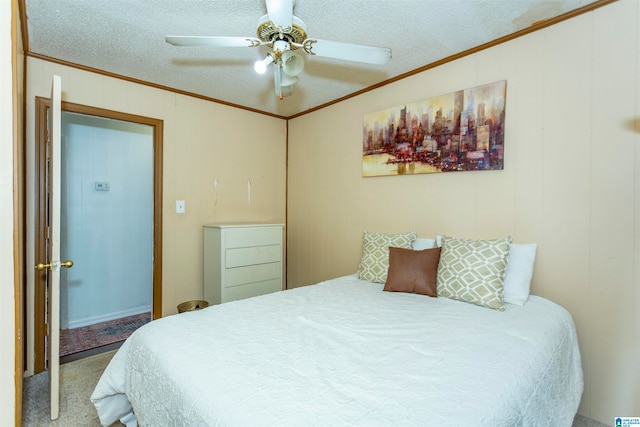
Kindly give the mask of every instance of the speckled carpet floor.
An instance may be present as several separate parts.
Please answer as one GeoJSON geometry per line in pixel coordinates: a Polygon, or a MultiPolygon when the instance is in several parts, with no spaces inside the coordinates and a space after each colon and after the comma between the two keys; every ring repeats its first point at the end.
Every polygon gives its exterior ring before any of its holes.
{"type": "Polygon", "coordinates": [[[60,372],[60,407],[59,418],[54,421],[50,421],[49,400],[49,388],[48,372],[44,372],[25,379],[24,383],[23,404],[23,413],[22,426],[27,427],[59,426],[78,427],[100,426],[96,411],[89,398],[95,387],[100,376],[116,351],[110,351],[61,365],[60,372]]]}

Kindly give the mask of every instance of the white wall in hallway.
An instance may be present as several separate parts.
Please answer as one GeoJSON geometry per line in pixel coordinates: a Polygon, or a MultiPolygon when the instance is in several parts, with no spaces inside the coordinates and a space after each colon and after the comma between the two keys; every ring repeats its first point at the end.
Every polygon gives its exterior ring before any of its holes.
{"type": "Polygon", "coordinates": [[[63,271],[61,286],[61,315],[62,327],[77,327],[152,310],[153,220],[153,128],[149,126],[71,113],[63,113],[62,220],[62,258],[74,260],[74,267],[63,271]]]}

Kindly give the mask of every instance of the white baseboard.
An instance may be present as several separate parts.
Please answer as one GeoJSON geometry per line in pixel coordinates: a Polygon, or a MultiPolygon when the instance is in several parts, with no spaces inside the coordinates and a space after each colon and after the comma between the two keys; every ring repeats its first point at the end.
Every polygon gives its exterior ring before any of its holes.
{"type": "Polygon", "coordinates": [[[147,312],[151,312],[153,306],[149,306],[137,307],[132,309],[115,312],[108,313],[103,315],[90,317],[69,321],[68,328],[71,329],[86,326],[117,319],[124,317],[140,314],[147,312]]]}

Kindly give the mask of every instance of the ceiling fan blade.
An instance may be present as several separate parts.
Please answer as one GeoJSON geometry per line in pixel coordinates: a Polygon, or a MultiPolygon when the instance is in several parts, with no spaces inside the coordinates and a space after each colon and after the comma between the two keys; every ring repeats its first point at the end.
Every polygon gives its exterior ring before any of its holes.
{"type": "Polygon", "coordinates": [[[245,37],[200,36],[167,36],[165,39],[167,43],[177,46],[203,46],[226,47],[254,47],[259,46],[264,43],[257,38],[245,37]]]}
{"type": "Polygon", "coordinates": [[[307,39],[301,44],[307,54],[337,59],[367,63],[372,64],[383,64],[389,61],[391,57],[391,49],[385,48],[375,47],[323,40],[313,39],[307,39]]]}
{"type": "Polygon", "coordinates": [[[293,0],[266,0],[267,12],[268,12],[269,20],[279,27],[284,28],[291,28],[293,19],[293,0]]]}

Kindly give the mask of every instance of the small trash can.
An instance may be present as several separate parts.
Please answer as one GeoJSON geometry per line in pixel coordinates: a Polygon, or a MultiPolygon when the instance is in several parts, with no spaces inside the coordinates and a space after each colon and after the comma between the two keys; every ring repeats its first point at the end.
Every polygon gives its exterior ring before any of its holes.
{"type": "Polygon", "coordinates": [[[179,313],[180,313],[202,309],[208,307],[208,302],[203,300],[190,300],[192,301],[187,301],[182,303],[177,306],[178,312],[179,313]]]}

